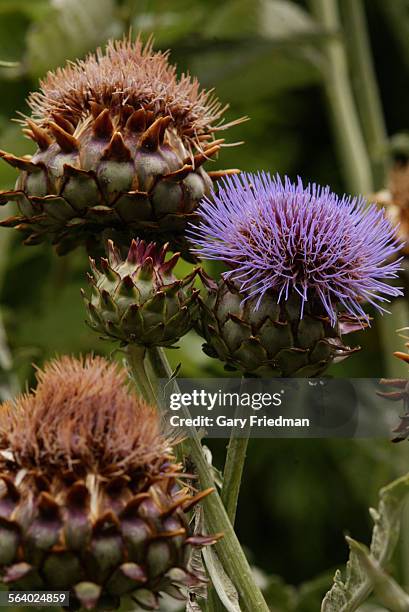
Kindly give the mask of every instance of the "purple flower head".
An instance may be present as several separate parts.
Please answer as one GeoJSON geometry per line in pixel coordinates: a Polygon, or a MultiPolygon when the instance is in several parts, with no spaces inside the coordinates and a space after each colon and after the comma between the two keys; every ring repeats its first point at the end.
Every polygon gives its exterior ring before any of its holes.
{"type": "Polygon", "coordinates": [[[302,309],[301,316],[306,302],[319,300],[334,326],[336,322],[338,308],[355,317],[369,320],[361,305],[365,300],[381,311],[387,312],[381,305],[390,296],[402,295],[401,290],[387,283],[388,279],[396,278],[400,262],[391,260],[401,246],[396,238],[395,230],[385,216],[383,210],[369,204],[362,198],[339,197],[326,188],[309,183],[305,188],[300,178],[296,183],[263,172],[255,175],[243,174],[226,178],[219,187],[218,191],[202,201],[198,211],[202,219],[197,227],[192,226],[189,231],[196,253],[203,258],[223,261],[231,268],[223,276],[234,281],[246,299],[256,296],[259,304],[266,292],[277,294],[277,301],[286,300],[294,290],[301,296],[302,309]]]}

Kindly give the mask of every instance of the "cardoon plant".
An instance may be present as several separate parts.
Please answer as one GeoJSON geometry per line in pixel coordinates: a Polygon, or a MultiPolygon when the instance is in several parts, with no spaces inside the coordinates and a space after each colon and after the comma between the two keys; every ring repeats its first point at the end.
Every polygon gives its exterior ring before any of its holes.
{"type": "Polygon", "coordinates": [[[172,447],[175,440],[163,431],[157,410],[143,402],[128,388],[126,372],[101,358],[74,359],[67,357],[49,364],[38,375],[37,390],[0,406],[0,574],[3,582],[11,589],[69,590],[71,594],[71,607],[114,609],[120,605],[122,596],[130,596],[143,610],[156,609],[161,592],[184,600],[182,588],[198,584],[203,579],[190,565],[192,548],[214,543],[219,536],[203,536],[192,532],[187,512],[213,490],[196,493],[182,484],[181,466],[175,462],[172,447]]]}
{"type": "Polygon", "coordinates": [[[387,299],[401,295],[400,289],[388,283],[398,275],[400,246],[393,229],[381,210],[368,206],[362,198],[338,198],[329,189],[273,178],[265,173],[224,179],[219,189],[211,193],[212,179],[237,173],[235,170],[205,172],[204,165],[216,156],[224,142],[217,133],[233,124],[223,124],[224,109],[212,93],[201,89],[197,80],[185,75],[177,76],[167,54],[126,38],[47,75],[28,100],[32,115],[21,120],[26,134],[39,148],[31,157],[0,153],[4,161],[21,171],[15,189],[1,193],[1,203],[15,200],[19,213],[2,224],[17,227],[26,237],[25,244],[53,243],[62,255],[80,244],[92,252],[106,248],[106,258],[91,260],[91,296],[85,299],[92,329],[124,347],[140,399],[127,388],[124,373],[100,358],[83,362],[66,358],[49,366],[38,376],[38,389],[0,408],[0,579],[10,587],[71,590],[73,604],[86,607],[117,607],[130,595],[141,609],[157,609],[161,592],[179,598],[203,579],[191,564],[191,547],[215,543],[219,536],[194,534],[186,513],[202,499],[206,532],[225,536],[215,547],[217,556],[207,565],[222,602],[237,590],[240,610],[269,611],[232,527],[246,445],[231,437],[221,495],[213,491],[214,473],[193,426],[188,446],[176,450],[198,476],[198,491],[182,486],[183,466],[174,459],[173,446],[177,441],[161,429],[154,403],[159,405],[157,378],[170,379],[176,385],[162,348],[171,347],[195,325],[206,340],[205,351],[228,366],[256,376],[320,376],[333,361],[346,357],[355,350],[344,344],[342,334],[365,327],[371,320],[366,312],[366,303],[384,312],[387,299]],[[201,299],[193,285],[199,270],[191,269],[182,279],[174,272],[180,253],[167,256],[168,249],[180,252],[187,260],[198,256],[223,262],[229,267],[217,283],[201,272],[206,292],[201,299]]]}
{"type": "MultiPolygon", "coordinates": [[[[3,160],[20,171],[15,188],[0,194],[0,203],[17,202],[17,215],[1,223],[24,232],[27,246],[50,241],[61,256],[81,244],[98,257],[105,248],[107,257],[92,263],[92,293],[88,304],[91,325],[97,332],[118,340],[126,349],[128,364],[138,392],[151,405],[157,401],[156,377],[171,377],[161,347],[172,345],[191,328],[197,315],[197,292],[193,287],[195,269],[179,280],[172,270],[179,259],[178,252],[166,260],[167,245],[192,260],[185,231],[188,222],[196,218],[198,202],[211,190],[212,180],[237,170],[206,172],[203,166],[214,158],[225,141],[217,135],[238,121],[223,123],[224,109],[212,92],[201,89],[198,81],[187,74],[178,77],[166,54],[153,51],[152,44],[126,38],[109,42],[106,48],[48,74],[28,100],[32,113],[21,121],[26,135],[37,143],[39,149],[31,156],[18,157],[1,151],[3,160]]],[[[190,547],[215,538],[195,539],[186,525],[179,526],[179,515],[199,500],[172,486],[180,471],[171,458],[152,476],[140,465],[141,490],[129,490],[132,480],[131,442],[140,440],[138,427],[144,430],[143,418],[134,427],[129,410],[140,410],[135,399],[129,405],[127,425],[118,429],[108,418],[109,404],[102,406],[102,421],[94,423],[88,410],[88,427],[107,425],[94,444],[77,411],[73,422],[65,419],[65,407],[76,403],[71,395],[75,368],[66,367],[65,378],[53,387],[54,395],[63,400],[58,408],[50,394],[50,403],[36,408],[43,391],[4,408],[3,448],[6,504],[10,546],[4,564],[14,569],[3,573],[3,581],[17,585],[20,574],[47,582],[57,572],[53,554],[61,551],[73,566],[59,566],[75,596],[85,606],[117,604],[122,592],[134,591],[133,575],[139,582],[135,601],[144,608],[157,607],[157,595],[164,590],[176,596],[181,582],[196,581],[187,565],[190,547]],[[80,516],[91,533],[91,548],[83,538],[74,551],[68,550],[65,535],[70,490],[87,472],[90,456],[99,475],[98,457],[105,444],[114,452],[113,470],[120,473],[115,484],[115,504],[101,489],[101,507],[87,504],[91,494],[85,481],[79,501],[73,492],[73,504],[80,503],[80,516]],[[6,435],[14,421],[22,432],[38,428],[42,436],[27,456],[37,477],[15,481],[24,467],[13,445],[16,438],[6,435]],[[144,495],[129,508],[131,521],[140,505],[148,512],[131,528],[132,536],[143,540],[145,558],[129,558],[120,524],[124,508],[134,495],[144,495]],[[38,520],[43,527],[43,504],[52,524],[44,542],[27,549],[20,543],[26,541],[24,528],[37,532],[38,520]],[[72,440],[74,456],[64,452],[54,481],[47,462],[61,455],[57,442],[65,446],[72,440]],[[19,523],[20,509],[25,510],[26,491],[34,503],[24,525],[19,523]],[[112,522],[104,519],[106,511],[113,511],[112,522]],[[114,565],[106,569],[107,555],[114,565]],[[86,454],[76,458],[77,447],[86,454]],[[87,557],[84,572],[82,557],[87,557]]],[[[243,609],[268,609],[218,493],[208,496],[206,492],[214,487],[214,477],[196,431],[188,447],[203,497],[206,531],[224,533],[216,551],[228,575],[235,583],[243,609]]],[[[118,383],[111,371],[109,387],[114,395],[118,383]]],[[[164,459],[152,438],[149,451],[164,459]]],[[[99,391],[97,375],[85,387],[99,391]]],[[[30,438],[22,434],[19,440],[30,444],[30,438]]],[[[111,470],[102,476],[110,482],[111,470]]],[[[85,390],[78,385],[80,399],[85,390]]]]}
{"type": "Polygon", "coordinates": [[[245,174],[225,179],[217,192],[204,199],[199,209],[201,220],[198,226],[192,226],[189,232],[197,254],[204,258],[223,261],[229,267],[218,284],[208,283],[207,297],[203,301],[199,329],[206,341],[205,351],[230,366],[252,374],[270,376],[312,376],[320,374],[334,361],[347,356],[354,350],[344,345],[341,335],[369,324],[370,318],[364,309],[367,303],[384,313],[387,299],[401,295],[401,290],[387,282],[397,276],[399,263],[395,256],[399,248],[394,229],[381,210],[367,204],[363,198],[338,197],[327,188],[310,185],[304,186],[300,178],[297,183],[263,174],[245,174]]]}

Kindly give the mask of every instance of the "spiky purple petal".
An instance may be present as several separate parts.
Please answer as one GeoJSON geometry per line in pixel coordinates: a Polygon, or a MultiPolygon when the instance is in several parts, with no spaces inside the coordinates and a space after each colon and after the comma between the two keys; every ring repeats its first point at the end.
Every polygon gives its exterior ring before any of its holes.
{"type": "Polygon", "coordinates": [[[338,309],[344,310],[351,315],[369,321],[361,303],[368,302],[380,311],[386,312],[381,304],[402,294],[400,289],[391,285],[386,281],[397,277],[400,261],[395,258],[400,247],[395,230],[385,216],[383,210],[367,203],[364,198],[339,197],[328,188],[309,183],[305,188],[300,178],[296,183],[263,172],[255,175],[243,174],[225,178],[219,187],[218,191],[202,201],[198,211],[202,219],[197,227],[191,226],[189,233],[197,254],[203,258],[224,261],[231,269],[223,275],[237,282],[244,297],[258,296],[260,301],[265,293],[273,291],[277,296],[277,301],[287,300],[293,290],[301,296],[303,305],[310,299],[319,299],[332,324],[336,323],[338,309]]]}

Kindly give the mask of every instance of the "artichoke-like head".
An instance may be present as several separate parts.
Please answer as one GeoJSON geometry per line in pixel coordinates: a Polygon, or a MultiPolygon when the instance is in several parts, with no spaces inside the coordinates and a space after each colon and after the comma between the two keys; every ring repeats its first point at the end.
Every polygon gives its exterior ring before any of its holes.
{"type": "Polygon", "coordinates": [[[246,174],[226,179],[217,193],[203,201],[199,209],[203,220],[188,231],[200,257],[223,261],[229,269],[218,284],[209,283],[208,295],[202,302],[203,317],[198,327],[206,342],[206,352],[247,373],[268,376],[314,376],[320,374],[336,359],[347,356],[353,351],[342,344],[341,334],[369,325],[369,317],[364,308],[365,301],[384,312],[381,303],[401,294],[401,290],[387,282],[398,275],[399,261],[395,258],[400,246],[394,230],[382,211],[360,199],[339,198],[327,188],[322,189],[314,185],[303,186],[301,180],[296,184],[263,174],[254,175],[246,174]]]}
{"type": "Polygon", "coordinates": [[[48,365],[38,376],[37,390],[0,406],[0,580],[11,590],[68,590],[71,607],[114,609],[119,606],[123,597],[131,597],[143,609],[157,609],[161,592],[183,598],[182,588],[198,583],[203,578],[190,568],[191,548],[214,542],[218,537],[193,535],[186,513],[211,490],[194,494],[181,484],[181,466],[175,462],[172,451],[172,440],[162,432],[157,412],[132,394],[126,384],[127,374],[101,358],[78,360],[66,357],[48,365]]]}
{"type": "MultiPolygon", "coordinates": [[[[0,197],[2,203],[12,200],[17,201],[18,215],[5,221],[3,225],[16,226],[26,234],[26,245],[51,240],[61,255],[82,243],[96,250],[103,233],[115,231],[117,239],[128,245],[132,237],[138,236],[164,243],[170,240],[173,248],[188,252],[183,234],[187,221],[193,219],[199,200],[211,190],[212,174],[207,173],[202,166],[216,155],[224,141],[217,138],[217,133],[233,124],[223,124],[224,109],[212,93],[201,89],[197,80],[184,73],[179,79],[175,67],[169,63],[168,53],[154,52],[150,41],[144,46],[140,40],[125,39],[109,43],[105,49],[48,74],[40,85],[40,90],[31,94],[28,100],[33,115],[23,121],[25,133],[38,144],[38,149],[33,156],[17,157],[2,151],[2,158],[21,172],[14,191],[3,192],[0,197]]],[[[223,171],[213,173],[213,178],[218,177],[223,171]]]]}
{"type": "Polygon", "coordinates": [[[293,295],[287,300],[278,304],[274,296],[266,295],[259,301],[254,297],[247,299],[231,280],[223,280],[216,285],[208,285],[205,298],[200,298],[201,308],[197,326],[198,333],[206,340],[203,349],[205,353],[224,362],[227,369],[238,369],[248,375],[263,377],[311,377],[321,375],[334,360],[338,361],[360,349],[345,346],[342,340],[343,323],[350,324],[350,318],[346,317],[333,326],[323,311],[306,305],[301,319],[301,298],[297,295],[293,295]]]}
{"type": "Polygon", "coordinates": [[[126,344],[135,344],[148,347],[157,346],[172,346],[192,328],[198,312],[198,291],[193,285],[198,270],[195,269],[183,279],[177,279],[173,272],[179,257],[178,252],[166,261],[167,245],[159,247],[154,243],[148,244],[141,240],[133,240],[126,258],[122,258],[119,251],[110,240],[108,244],[108,258],[101,259],[101,271],[96,267],[95,262],[91,259],[92,275],[89,277],[92,289],[90,299],[84,296],[89,316],[89,324],[97,332],[126,344]]]}

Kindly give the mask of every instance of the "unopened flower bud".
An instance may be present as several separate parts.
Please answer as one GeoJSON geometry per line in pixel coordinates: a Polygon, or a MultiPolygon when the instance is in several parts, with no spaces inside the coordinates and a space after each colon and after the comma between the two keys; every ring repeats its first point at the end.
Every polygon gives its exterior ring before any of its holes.
{"type": "Polygon", "coordinates": [[[92,289],[91,298],[85,298],[89,316],[89,323],[92,328],[105,336],[119,340],[125,344],[136,344],[142,346],[172,346],[192,328],[198,309],[198,290],[193,287],[194,279],[199,270],[195,269],[183,279],[177,279],[173,272],[179,257],[177,253],[166,260],[167,246],[159,247],[154,243],[148,244],[140,240],[133,240],[125,260],[111,241],[108,246],[108,259],[101,259],[100,271],[91,259],[92,273],[90,280],[92,289]]]}

